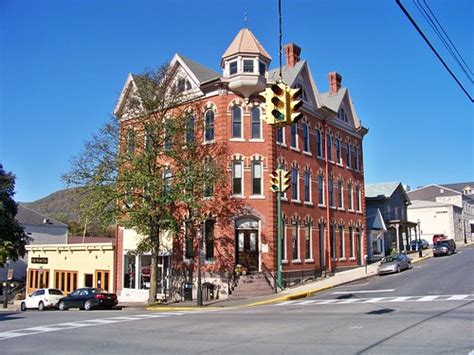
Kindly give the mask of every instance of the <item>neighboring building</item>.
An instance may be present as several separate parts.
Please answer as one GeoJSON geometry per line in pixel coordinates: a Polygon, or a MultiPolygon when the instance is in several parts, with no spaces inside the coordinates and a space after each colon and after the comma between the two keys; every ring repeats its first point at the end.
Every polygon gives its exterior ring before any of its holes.
{"type": "MultiPolygon", "coordinates": [[[[30,245],[39,244],[63,244],[67,243],[68,229],[67,225],[45,216],[21,204],[18,204],[17,214],[15,218],[21,225],[24,229],[25,232],[30,239],[29,242],[30,245]]],[[[14,269],[14,279],[18,281],[24,281],[26,277],[27,261],[27,254],[25,257],[10,263],[9,268],[14,269]]],[[[0,268],[0,280],[5,280],[6,268],[0,268]]]]}
{"type": "Polygon", "coordinates": [[[457,241],[463,241],[472,240],[474,229],[474,182],[465,182],[467,183],[445,184],[433,184],[424,186],[407,193],[412,201],[412,205],[408,208],[408,214],[412,220],[419,220],[422,237],[426,239],[431,243],[434,234],[444,234],[457,241]]]}
{"type": "Polygon", "coordinates": [[[89,243],[28,245],[28,265],[26,285],[26,291],[29,295],[35,290],[39,288],[53,287],[61,290],[66,294],[71,292],[75,289],[81,287],[98,287],[106,291],[113,292],[114,268],[114,247],[113,242],[107,242],[105,243],[89,243]]]}
{"type": "Polygon", "coordinates": [[[416,238],[416,232],[417,223],[409,221],[407,212],[407,208],[410,204],[410,200],[403,186],[400,182],[391,182],[387,183],[366,184],[365,191],[368,237],[368,256],[370,260],[375,260],[380,258],[395,249],[399,251],[407,251],[410,241],[416,238]]]}
{"type": "MultiPolygon", "coordinates": [[[[270,191],[268,175],[281,164],[292,174],[292,186],[285,194],[282,205],[284,226],[282,244],[283,266],[283,278],[287,282],[317,277],[326,272],[363,264],[366,247],[363,153],[363,139],[368,130],[362,126],[352,102],[348,89],[341,86],[342,78],[337,72],[329,73],[329,93],[319,93],[307,61],[300,58],[301,49],[293,43],[285,46],[287,63],[283,70],[283,81],[292,87],[302,87],[304,118],[296,125],[277,128],[267,125],[263,119],[265,112],[263,97],[258,94],[278,79],[279,69],[269,70],[271,58],[249,29],[241,29],[221,58],[222,75],[176,53],[169,65],[175,70],[178,86],[195,94],[194,98],[205,107],[202,117],[206,127],[205,143],[221,140],[228,142],[229,152],[229,178],[233,187],[233,197],[246,205],[245,211],[230,224],[213,218],[204,224],[205,258],[203,282],[215,284],[219,297],[226,298],[231,291],[229,285],[236,264],[242,264],[252,273],[275,273],[277,266],[276,194],[270,191]]],[[[135,253],[139,237],[135,232],[119,227],[117,235],[117,289],[121,300],[147,300],[149,255],[135,253]]],[[[179,290],[183,281],[196,281],[196,245],[167,236],[159,260],[159,290],[165,295],[179,290]]],[[[133,122],[123,115],[129,95],[138,92],[139,81],[137,75],[129,75],[114,112],[121,120],[123,133],[132,127],[133,122]]]]}

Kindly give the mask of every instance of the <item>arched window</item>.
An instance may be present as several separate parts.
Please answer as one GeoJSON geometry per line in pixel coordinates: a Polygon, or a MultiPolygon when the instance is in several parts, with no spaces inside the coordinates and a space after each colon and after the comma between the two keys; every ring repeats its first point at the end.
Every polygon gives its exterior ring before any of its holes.
{"type": "Polygon", "coordinates": [[[238,106],[234,106],[232,109],[232,138],[242,138],[242,109],[238,106]]]}
{"type": "Polygon", "coordinates": [[[260,139],[262,138],[261,131],[261,119],[260,110],[258,107],[254,107],[251,112],[251,138],[254,139],[260,139]]]}
{"type": "Polygon", "coordinates": [[[320,205],[324,205],[324,180],[322,175],[319,175],[318,178],[318,204],[320,205]]]}
{"type": "Polygon", "coordinates": [[[304,123],[303,126],[303,151],[305,152],[309,152],[309,129],[308,124],[304,123]]]}
{"type": "Polygon", "coordinates": [[[290,130],[291,135],[290,140],[290,146],[293,148],[298,148],[297,145],[297,124],[292,124],[290,130]]]}
{"type": "Polygon", "coordinates": [[[342,164],[342,150],[340,138],[336,138],[336,152],[337,158],[336,156],[337,162],[337,163],[342,164]]]}
{"type": "Polygon", "coordinates": [[[299,200],[298,181],[298,169],[295,167],[293,167],[291,173],[291,177],[292,195],[292,200],[299,200]]]}
{"type": "Polygon", "coordinates": [[[311,196],[310,179],[310,175],[309,171],[305,171],[304,174],[304,202],[311,202],[311,196]]]}
{"type": "Polygon", "coordinates": [[[334,181],[332,177],[330,177],[329,180],[328,184],[329,184],[328,188],[329,200],[329,205],[332,207],[334,207],[334,181]]]}
{"type": "Polygon", "coordinates": [[[327,139],[327,157],[329,161],[332,161],[332,138],[330,134],[328,134],[326,135],[327,139]]]}
{"type": "Polygon", "coordinates": [[[205,142],[210,142],[214,141],[214,113],[212,110],[208,110],[205,115],[205,123],[204,132],[205,130],[204,138],[205,142]]]}
{"type": "Polygon", "coordinates": [[[195,120],[194,115],[190,114],[187,119],[186,123],[185,138],[186,143],[193,143],[195,140],[195,134],[194,130],[195,126],[195,120]]]}

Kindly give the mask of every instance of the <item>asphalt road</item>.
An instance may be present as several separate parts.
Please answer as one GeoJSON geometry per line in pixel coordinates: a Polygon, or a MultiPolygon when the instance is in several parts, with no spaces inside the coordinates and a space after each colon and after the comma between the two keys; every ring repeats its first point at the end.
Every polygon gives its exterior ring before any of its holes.
{"type": "Polygon", "coordinates": [[[474,248],[464,248],[457,254],[449,257],[433,258],[415,265],[414,269],[397,274],[375,277],[329,290],[314,297],[291,302],[258,307],[218,311],[204,311],[200,313],[128,311],[58,311],[15,313],[0,313],[0,353],[5,354],[99,354],[196,354],[200,353],[221,354],[324,354],[328,353],[339,354],[469,354],[474,348],[474,276],[473,272],[474,248]]]}

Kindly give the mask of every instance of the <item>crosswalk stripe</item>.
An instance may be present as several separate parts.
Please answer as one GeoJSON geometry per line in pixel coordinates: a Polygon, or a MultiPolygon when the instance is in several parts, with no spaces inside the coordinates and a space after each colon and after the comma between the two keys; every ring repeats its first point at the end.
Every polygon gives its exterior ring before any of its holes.
{"type": "Polygon", "coordinates": [[[421,302],[425,302],[432,301],[438,298],[440,296],[435,296],[431,295],[433,296],[425,296],[418,299],[415,301],[421,302]]]}
{"type": "Polygon", "coordinates": [[[411,298],[411,296],[404,296],[400,297],[396,297],[388,301],[389,302],[402,302],[407,300],[411,298]]]}
{"type": "Polygon", "coordinates": [[[453,295],[446,299],[449,300],[462,300],[468,297],[470,295],[453,295]]]}
{"type": "Polygon", "coordinates": [[[95,320],[89,320],[86,322],[95,323],[102,324],[106,324],[117,323],[117,321],[112,319],[97,319],[95,320]]]}
{"type": "Polygon", "coordinates": [[[347,304],[354,303],[360,301],[360,299],[348,299],[343,301],[337,302],[340,304],[347,304]]]}
{"type": "Polygon", "coordinates": [[[364,303],[371,303],[380,302],[387,298],[388,297],[375,297],[377,298],[372,298],[365,301],[364,303]]]}

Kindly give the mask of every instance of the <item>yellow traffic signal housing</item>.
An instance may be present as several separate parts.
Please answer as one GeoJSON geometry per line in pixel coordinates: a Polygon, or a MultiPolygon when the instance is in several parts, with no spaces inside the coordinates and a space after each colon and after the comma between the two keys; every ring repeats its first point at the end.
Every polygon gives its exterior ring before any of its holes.
{"type": "Polygon", "coordinates": [[[279,192],[280,190],[280,173],[277,169],[270,174],[270,187],[271,191],[275,192],[279,192]]]}
{"type": "Polygon", "coordinates": [[[286,171],[282,169],[281,168],[281,173],[280,177],[281,181],[281,192],[285,192],[289,189],[291,182],[291,171],[286,171]]]}
{"type": "Polygon", "coordinates": [[[285,124],[286,119],[287,107],[286,108],[287,102],[287,89],[285,84],[281,83],[277,84],[273,84],[270,88],[273,93],[271,100],[273,106],[271,111],[271,115],[275,118],[275,124],[285,124]]]}
{"type": "Polygon", "coordinates": [[[288,91],[287,97],[288,101],[287,102],[287,122],[290,124],[296,123],[303,117],[303,113],[299,111],[299,110],[303,104],[303,101],[299,99],[302,92],[302,88],[297,88],[293,89],[288,87],[287,93],[288,91]]]}

